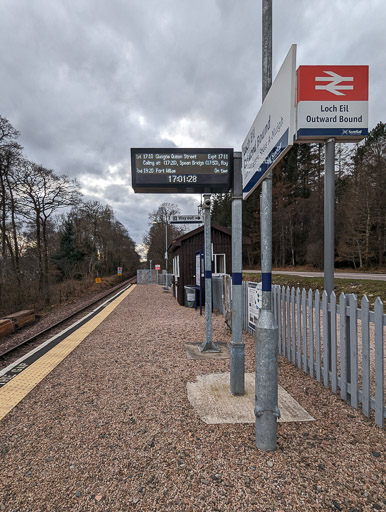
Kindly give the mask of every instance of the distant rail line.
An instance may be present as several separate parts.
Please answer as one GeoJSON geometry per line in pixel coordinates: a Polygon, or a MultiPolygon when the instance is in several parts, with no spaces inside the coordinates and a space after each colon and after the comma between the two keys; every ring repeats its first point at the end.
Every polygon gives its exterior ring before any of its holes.
{"type": "Polygon", "coordinates": [[[104,299],[128,285],[136,283],[136,275],[123,282],[113,287],[108,290],[102,295],[100,295],[92,301],[82,306],[75,311],[58,321],[46,328],[20,342],[20,341],[13,345],[9,346],[4,350],[0,350],[0,360],[3,359],[12,354],[19,349],[35,341],[39,338],[45,335],[67,321],[83,312],[104,299]]]}

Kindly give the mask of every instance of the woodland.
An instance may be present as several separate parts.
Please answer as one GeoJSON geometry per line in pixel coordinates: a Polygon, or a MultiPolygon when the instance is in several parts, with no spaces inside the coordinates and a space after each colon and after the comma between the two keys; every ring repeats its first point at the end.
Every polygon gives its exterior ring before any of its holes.
{"type": "MultiPolygon", "coordinates": [[[[357,144],[337,143],[335,154],[335,267],[359,269],[384,269],[386,265],[386,125],[380,121],[363,142],[357,144]]],[[[324,203],[324,144],[295,144],[280,163],[273,169],[272,240],[272,263],[275,268],[305,266],[323,269],[323,251],[324,229],[323,219],[324,203]]],[[[260,186],[243,203],[243,235],[251,238],[252,244],[244,249],[243,260],[244,268],[255,268],[260,266],[260,186]]],[[[231,227],[231,193],[214,196],[211,215],[212,220],[226,227],[231,227]]]]}
{"type": "MultiPolygon", "coordinates": [[[[132,275],[143,265],[127,230],[116,218],[112,208],[97,201],[88,201],[83,198],[76,181],[26,159],[18,141],[19,133],[6,118],[0,116],[0,315],[28,307],[43,309],[79,293],[99,276],[115,276],[119,267],[123,267],[124,275],[132,275]]],[[[336,144],[335,217],[335,267],[384,270],[386,266],[386,124],[380,122],[363,142],[356,144],[336,144]]],[[[272,172],[273,186],[273,209],[272,254],[274,268],[305,266],[323,269],[324,148],[323,144],[299,144],[294,146],[272,172]]],[[[183,232],[177,225],[170,224],[171,215],[180,213],[178,206],[171,203],[163,203],[149,215],[149,229],[142,242],[147,252],[147,259],[164,266],[166,245],[183,232]]],[[[260,268],[260,196],[261,188],[257,188],[243,204],[243,235],[249,237],[253,243],[243,249],[243,268],[260,268]]],[[[231,229],[231,194],[216,194],[212,197],[211,220],[231,229]]],[[[171,268],[171,260],[169,256],[169,272],[171,268]]]]}
{"type": "Polygon", "coordinates": [[[117,267],[122,267],[125,275],[133,275],[138,267],[140,258],[135,249],[135,244],[125,227],[117,220],[111,207],[96,201],[85,201],[80,192],[78,183],[65,175],[60,175],[29,160],[23,154],[23,148],[18,142],[19,133],[6,118],[0,116],[0,315],[26,308],[41,310],[59,302],[69,300],[93,283],[95,277],[117,275],[117,267]]]}

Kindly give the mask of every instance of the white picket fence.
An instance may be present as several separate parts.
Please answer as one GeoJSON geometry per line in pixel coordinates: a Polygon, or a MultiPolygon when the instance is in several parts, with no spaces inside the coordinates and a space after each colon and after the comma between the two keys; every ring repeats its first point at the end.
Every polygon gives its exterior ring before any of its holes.
{"type": "MultiPolygon", "coordinates": [[[[371,410],[375,410],[375,424],[384,428],[386,413],[384,402],[385,380],[385,336],[386,316],[383,312],[383,304],[379,297],[375,300],[374,311],[370,311],[368,298],[364,296],[358,309],[356,295],[341,293],[338,304],[334,292],[331,295],[329,304],[327,292],[315,292],[274,285],[272,288],[273,312],[279,327],[279,353],[293,364],[331,389],[336,394],[340,394],[341,398],[357,409],[361,403],[362,412],[369,418],[371,410]]],[[[248,306],[247,283],[244,283],[244,329],[252,332],[248,326],[248,306]]]]}

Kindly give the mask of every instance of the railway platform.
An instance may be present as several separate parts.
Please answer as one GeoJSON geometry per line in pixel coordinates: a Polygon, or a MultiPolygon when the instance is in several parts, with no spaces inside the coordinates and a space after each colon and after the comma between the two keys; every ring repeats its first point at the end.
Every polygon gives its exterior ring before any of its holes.
{"type": "MultiPolygon", "coordinates": [[[[255,424],[248,422],[209,423],[204,420],[189,400],[188,387],[204,377],[229,373],[229,359],[225,357],[189,358],[186,346],[205,340],[205,316],[192,309],[179,306],[171,294],[158,285],[138,285],[131,287],[66,337],[22,369],[0,389],[0,454],[0,510],[13,512],[42,511],[235,511],[382,510],[385,506],[385,432],[318,383],[284,360],[279,361],[279,383],[316,421],[285,421],[278,425],[278,450],[271,453],[259,452],[254,445],[255,424]]],[[[213,341],[227,344],[231,338],[223,317],[215,313],[213,317],[213,341]]],[[[254,339],[245,333],[246,373],[254,373],[254,339]]]]}

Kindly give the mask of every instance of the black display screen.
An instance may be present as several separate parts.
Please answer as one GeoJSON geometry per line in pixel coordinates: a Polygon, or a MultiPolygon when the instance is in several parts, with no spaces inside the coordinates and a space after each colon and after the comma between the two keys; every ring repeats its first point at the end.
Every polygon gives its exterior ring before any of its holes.
{"type": "Polygon", "coordinates": [[[174,148],[170,149],[156,148],[131,148],[132,185],[135,192],[150,193],[225,193],[232,187],[233,169],[233,149],[216,148],[212,149],[188,149],[174,148]]]}

